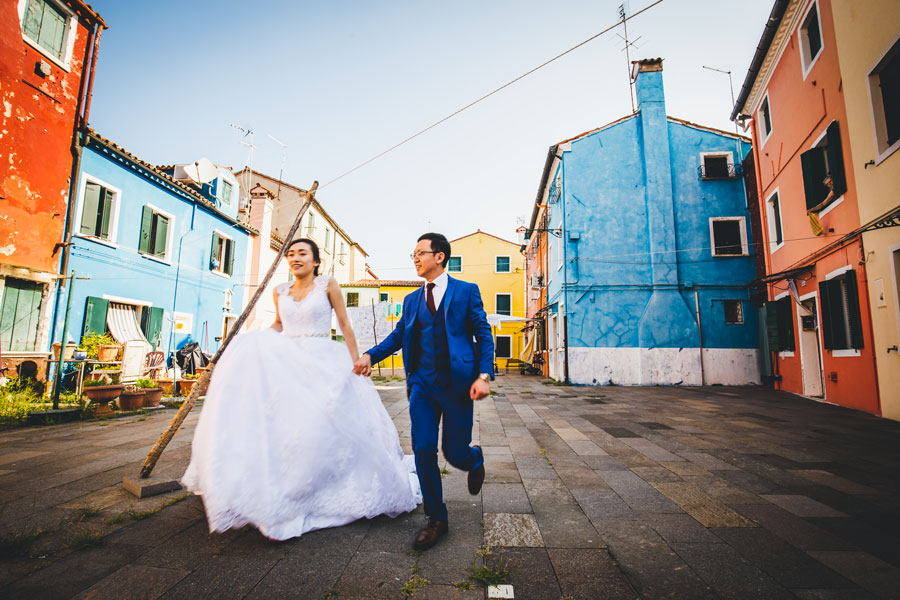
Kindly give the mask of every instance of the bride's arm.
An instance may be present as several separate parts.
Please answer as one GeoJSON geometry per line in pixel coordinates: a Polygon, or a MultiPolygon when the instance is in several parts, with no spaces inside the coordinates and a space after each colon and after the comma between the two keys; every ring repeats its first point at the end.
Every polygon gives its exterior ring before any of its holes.
{"type": "Polygon", "coordinates": [[[351,357],[354,362],[359,358],[356,339],[348,318],[345,305],[339,283],[332,277],[327,284],[327,295],[333,308],[345,342],[350,353],[351,357]]]}
{"type": "Polygon", "coordinates": [[[273,290],[275,309],[276,315],[275,320],[270,327],[276,331],[280,332],[284,329],[280,318],[280,314],[278,306],[278,294],[277,290],[273,290]]]}

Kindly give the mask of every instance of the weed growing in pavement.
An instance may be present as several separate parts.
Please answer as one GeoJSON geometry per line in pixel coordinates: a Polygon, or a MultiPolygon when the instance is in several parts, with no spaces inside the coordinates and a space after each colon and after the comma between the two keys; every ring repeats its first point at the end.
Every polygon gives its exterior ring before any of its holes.
{"type": "Polygon", "coordinates": [[[85,504],[78,508],[77,511],[80,517],[80,520],[96,516],[102,512],[101,509],[94,507],[89,504],[85,504]]]}
{"type": "Polygon", "coordinates": [[[510,567],[510,558],[505,561],[498,561],[491,565],[487,565],[480,567],[472,566],[467,569],[469,573],[469,579],[480,582],[486,587],[499,585],[505,583],[513,571],[514,567],[510,567]]]}
{"type": "Polygon", "coordinates": [[[450,473],[450,470],[445,467],[442,467],[440,470],[441,476],[442,478],[446,475],[450,473]]]}
{"type": "Polygon", "coordinates": [[[145,511],[137,511],[132,504],[127,510],[107,520],[106,523],[110,525],[120,523],[130,518],[135,521],[142,520],[158,513],[165,508],[173,505],[189,497],[191,493],[186,492],[169,499],[156,508],[145,511]]]}
{"type": "Polygon", "coordinates": [[[421,556],[423,552],[414,550],[412,551],[407,551],[405,555],[416,558],[421,556]]]}
{"type": "Polygon", "coordinates": [[[98,546],[103,544],[103,539],[105,536],[105,532],[93,530],[88,528],[79,528],[71,538],[70,541],[70,547],[76,549],[80,549],[98,546]]]}
{"type": "Polygon", "coordinates": [[[401,589],[402,593],[407,596],[414,596],[417,590],[430,584],[430,581],[422,577],[417,574],[418,568],[416,565],[411,568],[411,574],[409,579],[404,584],[401,589]]]}
{"type": "MultiPolygon", "coordinates": [[[[491,547],[487,545],[481,545],[475,553],[475,555],[483,558],[484,557],[492,555],[491,547]]],[[[483,521],[482,524],[483,526],[483,521]]]]}
{"type": "Polygon", "coordinates": [[[453,583],[454,587],[460,590],[466,590],[464,591],[472,590],[473,588],[472,582],[468,580],[458,581],[453,583]]]}

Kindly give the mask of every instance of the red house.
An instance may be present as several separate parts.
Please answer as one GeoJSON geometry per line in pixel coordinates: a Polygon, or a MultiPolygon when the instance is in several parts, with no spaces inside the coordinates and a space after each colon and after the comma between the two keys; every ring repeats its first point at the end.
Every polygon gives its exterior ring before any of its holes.
{"type": "Polygon", "coordinates": [[[855,165],[851,156],[842,80],[862,74],[840,73],[830,0],[776,0],[731,117],[751,126],[766,273],[757,283],[765,287],[768,341],[775,387],[880,415],[865,262],[854,174],[855,165]]]}
{"type": "Polygon", "coordinates": [[[51,335],[50,330],[65,233],[68,203],[72,197],[71,180],[78,154],[75,133],[89,112],[94,67],[101,30],[108,26],[90,6],[77,0],[22,0],[0,2],[0,155],[3,163],[0,173],[0,348],[7,377],[24,361],[32,361],[41,375],[46,363],[51,335]]]}

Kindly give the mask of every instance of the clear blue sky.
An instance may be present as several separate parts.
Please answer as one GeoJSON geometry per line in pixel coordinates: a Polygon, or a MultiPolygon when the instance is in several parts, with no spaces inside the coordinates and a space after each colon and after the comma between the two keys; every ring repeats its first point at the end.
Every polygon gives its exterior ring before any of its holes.
{"type": "MultiPolygon", "coordinates": [[[[90,126],[154,165],[191,162],[202,156],[237,169],[247,164],[248,151],[230,122],[256,130],[253,167],[277,176],[282,151],[267,133],[288,144],[284,180],[306,188],[317,178],[322,184],[486,93],[616,22],[619,0],[530,1],[514,0],[435,2],[426,0],[305,2],[157,1],[91,0],[110,27],[102,36],[90,126]]],[[[370,253],[370,265],[381,278],[414,277],[408,256],[420,232],[436,229],[452,239],[480,229],[514,241],[518,217],[530,217],[548,146],[628,114],[631,109],[619,27],[371,164],[319,191],[318,199],[350,235],[370,253]]],[[[731,71],[737,95],[772,5],[771,0],[667,0],[629,22],[629,38],[638,38],[631,59],[663,56],[668,115],[723,129],[733,130],[728,76],[701,69],[704,64],[731,71]]],[[[630,0],[630,12],[638,12],[652,0],[630,0]]]]}

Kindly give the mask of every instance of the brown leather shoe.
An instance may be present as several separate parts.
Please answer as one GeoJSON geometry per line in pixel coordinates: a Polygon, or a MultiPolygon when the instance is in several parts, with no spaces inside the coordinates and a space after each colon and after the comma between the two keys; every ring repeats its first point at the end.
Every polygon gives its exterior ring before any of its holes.
{"type": "Polygon", "coordinates": [[[445,535],[449,531],[448,521],[439,521],[429,517],[426,527],[421,530],[418,534],[413,547],[417,551],[423,551],[428,549],[435,545],[441,536],[445,535]]]}
{"type": "MultiPolygon", "coordinates": [[[[476,495],[480,492],[486,473],[484,465],[483,463],[482,465],[468,473],[468,490],[471,495],[476,495]]],[[[480,446],[476,445],[472,447],[482,450],[480,446]]]]}

